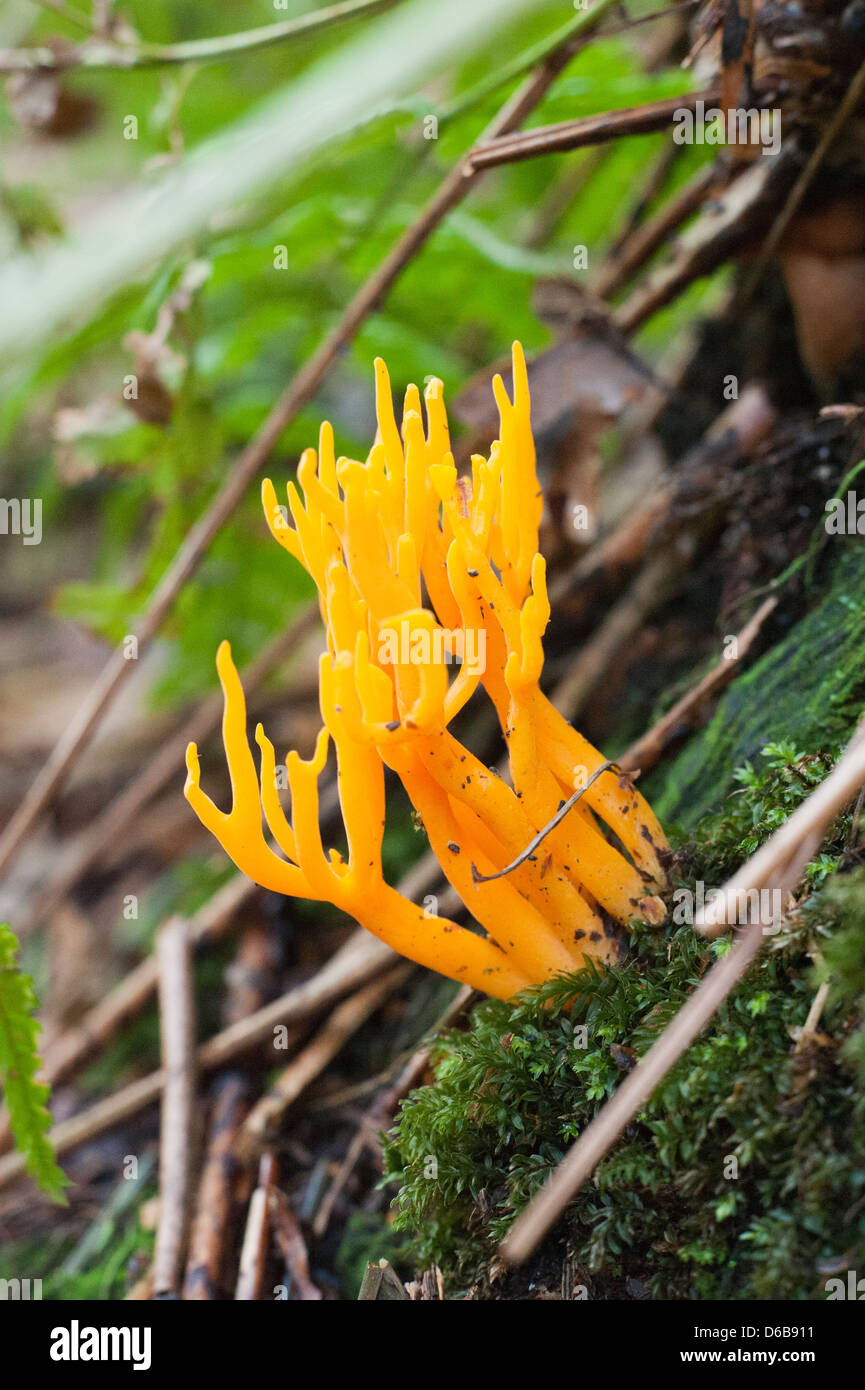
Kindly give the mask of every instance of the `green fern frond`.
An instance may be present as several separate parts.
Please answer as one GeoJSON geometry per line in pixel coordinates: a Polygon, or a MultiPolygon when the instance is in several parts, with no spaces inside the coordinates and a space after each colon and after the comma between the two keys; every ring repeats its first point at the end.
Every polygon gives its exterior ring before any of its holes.
{"type": "Polygon", "coordinates": [[[0,1076],[16,1146],[25,1158],[28,1172],[46,1194],[59,1203],[67,1201],[62,1190],[70,1181],[57,1165],[54,1147],[48,1133],[52,1120],[47,1107],[51,1089],[35,1079],[41,1064],[38,1046],[40,1025],[33,1015],[37,1003],[30,977],[22,973],[16,961],[18,941],[8,924],[0,924],[0,1076]]]}

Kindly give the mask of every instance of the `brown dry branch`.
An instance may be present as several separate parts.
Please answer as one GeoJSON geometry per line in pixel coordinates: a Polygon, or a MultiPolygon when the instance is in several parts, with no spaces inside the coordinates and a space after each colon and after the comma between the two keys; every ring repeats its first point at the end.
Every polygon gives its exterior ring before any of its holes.
{"type": "MultiPolygon", "coordinates": [[[[69,1079],[114,1038],[118,1032],[145,1008],[157,990],[158,972],[155,956],[149,956],[142,961],[72,1028],[48,1040],[43,1052],[43,1067],[40,1078],[52,1086],[69,1079]]],[[[233,926],[238,912],[258,891],[256,883],[237,873],[188,922],[191,945],[197,950],[218,940],[233,926]]],[[[337,808],[338,798],[335,782],[323,786],[320,807],[324,820],[337,808]]],[[[11,1138],[7,1115],[0,1111],[0,1153],[5,1151],[11,1138]]]]}
{"type": "MultiPolygon", "coordinates": [[[[213,1070],[263,1039],[278,1025],[304,1021],[397,959],[390,949],[358,928],[312,980],[300,985],[247,1019],[238,1020],[199,1048],[198,1065],[213,1070]]],[[[45,1052],[43,1078],[54,1084],[69,1078],[146,1006],[155,993],[159,976],[154,956],[146,959],[73,1029],[59,1037],[45,1052]]],[[[60,1125],[53,1132],[65,1149],[72,1148],[135,1113],[160,1095],[161,1073],[153,1073],[60,1125]]],[[[228,929],[238,908],[258,890],[255,884],[240,873],[232,879],[189,922],[190,940],[198,947],[217,939],[228,929]]],[[[434,887],[442,871],[431,851],[423,856],[397,886],[402,895],[418,899],[434,887]]],[[[0,1188],[24,1169],[15,1154],[0,1158],[0,1188]]],[[[453,909],[445,906],[446,892],[439,896],[445,912],[453,909]]]]}
{"type": "Polygon", "coordinates": [[[310,1083],[322,1072],[359,1028],[373,1015],[387,997],[408,979],[413,970],[412,964],[400,964],[343,1001],[333,1012],[310,1042],[284,1069],[268,1093],[256,1103],[246,1120],[238,1137],[236,1151],[241,1159],[248,1160],[265,1145],[273,1141],[286,1112],[310,1083]]]}
{"type": "MultiPolygon", "coordinates": [[[[235,1205],[247,1183],[247,1175],[232,1153],[235,1137],[250,1107],[251,1078],[241,1073],[229,1071],[217,1076],[212,1087],[212,1106],[205,1159],[200,1179],[184,1285],[184,1298],[200,1301],[224,1297],[227,1289],[226,1261],[231,1242],[231,1220],[235,1205]]],[[[245,929],[234,960],[225,973],[226,989],[223,1020],[230,1024],[253,1013],[267,1001],[270,984],[274,977],[278,954],[272,933],[259,921],[245,929]]]]}
{"type": "Polygon", "coordinates": [[[704,203],[718,179],[718,172],[713,163],[702,167],[685,186],[663,204],[654,217],[635,227],[626,240],[612,250],[600,267],[591,284],[592,289],[602,300],[612,297],[642,268],[661,246],[668,244],[669,240],[704,203]]]}
{"type": "Polygon", "coordinates": [[[444,1281],[440,1269],[435,1264],[421,1274],[420,1280],[410,1282],[405,1286],[412,1301],[445,1301],[444,1281]]]}
{"type": "MultiPolygon", "coordinates": [[[[330,370],[366,320],[447,215],[467,195],[479,177],[480,170],[465,170],[461,160],[342,312],[340,319],[276,402],[256,435],[237,458],[219,491],[188,533],[152,594],[142,616],[132,629],[141,655],[146,650],[167,617],[179,592],[195,573],[215,535],[234,510],[288,425],[312,398],[330,370]]],[[[43,814],[95,732],[133,666],[119,647],[107,661],[87,698],[63,734],[0,837],[0,874],[4,871],[38,818],[43,814]]],[[[594,12],[586,12],[581,32],[550,53],[505,103],[484,133],[489,140],[512,132],[528,117],[604,15],[607,6],[597,5],[594,12]]]]}
{"type": "Polygon", "coordinates": [[[684,148],[669,137],[650,167],[647,176],[638,191],[635,199],[626,212],[611,244],[605,253],[607,259],[618,258],[624,247],[639,230],[656,199],[663,193],[675,164],[684,148]]]}
{"type": "Polygon", "coordinates": [[[696,111],[698,101],[709,107],[716,105],[719,98],[719,89],[715,88],[695,93],[688,92],[637,107],[605,112],[553,125],[535,128],[525,133],[508,133],[480,141],[465,157],[464,168],[471,173],[539,156],[577,149],[619,139],[629,135],[654,133],[671,125],[677,112],[683,110],[696,111]]]}
{"type": "Polygon", "coordinates": [[[696,280],[708,276],[745,245],[756,230],[778,188],[789,175],[789,163],[782,154],[773,160],[763,160],[739,174],[713,204],[710,211],[706,211],[678,237],[672,257],[651,273],[614,313],[615,322],[623,332],[633,333],[654,314],[671,302],[696,280]]]}
{"type": "Polygon", "coordinates": [[[258,1185],[254,1191],[250,1201],[240,1259],[240,1265],[235,1295],[236,1301],[256,1301],[261,1294],[269,1245],[270,1227],[270,1198],[276,1178],[276,1162],[272,1154],[263,1154],[260,1161],[258,1185]]]}
{"type": "Polygon", "coordinates": [[[553,608],[565,602],[572,613],[572,599],[577,601],[580,612],[599,589],[611,590],[620,586],[622,579],[645,559],[652,536],[668,515],[674,494],[672,482],[662,484],[630,510],[614,530],[600,540],[570,568],[554,578],[549,585],[549,597],[553,608]]]}
{"type": "Polygon", "coordinates": [[[552,704],[571,722],[575,720],[592,691],[602,682],[614,658],[624,650],[644,625],[649,615],[669,597],[676,582],[689,567],[695,554],[695,546],[691,537],[685,534],[679,544],[668,546],[656,553],[651,554],[625,594],[613,607],[589,640],[584,645],[567,673],[556,686],[551,695],[552,704]]]}
{"type": "MultiPolygon", "coordinates": [[[[155,995],[158,983],[158,965],[156,957],[152,955],[143,960],[89,1012],[79,1024],[48,1041],[44,1050],[41,1079],[53,1086],[67,1080],[91,1060],[94,1055],[108,1045],[124,1027],[145,1008],[155,995]]],[[[258,891],[256,885],[239,873],[226,883],[203,908],[188,921],[187,928],[191,945],[198,949],[219,939],[231,926],[240,908],[258,891]]],[[[6,1139],[6,1118],[0,1124],[0,1146],[6,1139]]]]}
{"type": "MultiPolygon", "coordinates": [[[[552,693],[552,701],[570,722],[574,720],[613,662],[641,628],[650,614],[670,595],[675,585],[721,526],[726,513],[727,499],[714,494],[707,505],[691,506],[691,493],[699,492],[706,474],[714,481],[722,458],[741,456],[755,447],[772,433],[777,414],[762,387],[749,387],[716,417],[703,439],[680,464],[671,496],[664,487],[659,498],[639,511],[636,532],[639,544],[649,544],[646,561],[621,599],[612,607],[552,693]],[[648,529],[656,504],[660,515],[658,524],[648,529]],[[692,513],[686,517],[676,513],[687,502],[692,513]]],[[[620,534],[631,541],[628,523],[620,534]]]]}
{"type": "Polygon", "coordinates": [[[223,1279],[238,1168],[232,1153],[234,1141],[249,1106],[249,1081],[240,1073],[225,1073],[216,1083],[208,1135],[206,1156],[199,1184],[196,1213],[191,1233],[183,1296],[187,1300],[212,1300],[219,1297],[224,1287],[223,1279]]]}
{"type": "Polygon", "coordinates": [[[286,1194],[275,1187],[270,1194],[270,1217],[274,1241],[285,1263],[301,1301],[321,1301],[322,1293],[312,1281],[310,1275],[308,1253],[300,1225],[286,1194]]]}
{"type": "Polygon", "coordinates": [[[189,1217],[191,1176],[195,1135],[195,1018],[190,946],[186,920],[176,917],[160,927],[156,945],[158,963],[163,1085],[160,1136],[160,1211],[153,1262],[153,1297],[178,1297],[189,1217]]]}
{"type": "MultiPolygon", "coordinates": [[[[501,1248],[502,1257],[510,1264],[520,1264],[530,1255],[673,1066],[713,1017],[760,950],[767,926],[759,917],[742,931],[728,951],[717,960],[679,1012],[593,1120],[513,1226],[501,1248]]],[[[722,889],[718,900],[701,911],[696,927],[711,936],[723,928],[716,919],[730,903],[736,904],[736,912],[724,914],[735,922],[741,894],[769,886],[787,900],[832,821],[865,782],[865,719],[832,772],[722,889]]]]}
{"type": "Polygon", "coordinates": [[[736,921],[742,894],[771,887],[780,871],[798,856],[800,847],[806,840],[819,842],[825,829],[854,799],[865,783],[865,720],[858,727],[843,756],[825,779],[773,834],[698,915],[695,926],[704,935],[713,939],[727,929],[727,923],[736,921]]]}
{"type": "Polygon", "coordinates": [[[730,683],[757,637],[764,623],[777,606],[777,598],[767,598],[736,637],[733,653],[724,657],[690,690],[640,738],[633,743],[616,761],[623,770],[645,772],[654,767],[661,758],[671,740],[683,731],[692,727],[707,702],[715,697],[730,683]]]}
{"type": "Polygon", "coordinates": [[[818,988],[809,1010],[808,1014],[795,1042],[794,1053],[801,1053],[814,1038],[818,1024],[830,990],[830,980],[825,980],[818,988]]]}

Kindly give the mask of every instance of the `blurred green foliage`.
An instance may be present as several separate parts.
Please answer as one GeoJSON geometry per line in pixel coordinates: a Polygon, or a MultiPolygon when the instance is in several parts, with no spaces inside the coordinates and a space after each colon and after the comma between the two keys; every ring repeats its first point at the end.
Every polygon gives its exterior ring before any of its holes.
{"type": "MultiPolygon", "coordinates": [[[[474,142],[516,81],[474,99],[477,84],[496,80],[488,49],[468,55],[433,91],[407,98],[396,112],[377,117],[255,201],[228,209],[203,236],[154,267],[144,283],[125,286],[91,318],[4,374],[0,423],[4,487],[23,475],[44,496],[46,541],[77,525],[88,527],[87,567],[55,596],[57,611],[116,642],[127,633],[181,540],[291,377],[307,361],[346,303],[417,213],[452,163],[474,142]],[[174,402],[168,424],[145,423],[122,400],[123,379],[137,369],[126,335],[153,333],[159,311],[194,258],[205,262],[210,274],[168,336],[173,361],[158,370],[174,402]],[[80,410],[71,438],[52,444],[58,408],[80,410]],[[444,111],[436,140],[424,140],[424,117],[444,111]],[[279,246],[287,249],[287,269],[274,268],[279,246]]],[[[320,417],[332,419],[340,449],[365,455],[373,435],[371,358],[386,357],[396,392],[430,374],[442,375],[450,392],[519,337],[532,349],[548,337],[529,306],[537,274],[571,274],[574,245],[589,245],[592,265],[614,234],[663,138],[655,135],[613,145],[541,248],[527,246],[535,214],[582,153],[524,162],[489,176],[420,253],[335,367],[319,397],[285,432],[268,468],[278,480],[290,476],[299,450],[316,440],[320,417]]],[[[0,215],[0,237],[30,245],[82,220],[76,206],[153,177],[154,165],[228,130],[260,101],[358,31],[358,22],[305,39],[189,69],[72,73],[62,79],[69,90],[97,103],[93,126],[73,139],[42,141],[16,130],[8,111],[0,119],[3,137],[28,167],[26,181],[7,176],[0,215]],[[123,118],[138,115],[138,140],[122,139],[123,118]]],[[[177,603],[166,631],[170,658],[153,692],[157,701],[174,703],[213,686],[213,654],[220,637],[229,636],[242,663],[282,626],[310,591],[305,577],[271,544],[253,486],[177,603]]],[[[634,35],[593,41],[564,74],[529,122],[541,124],[666,96],[687,84],[679,69],[646,74],[641,63],[634,35]]],[[[169,42],[264,25],[275,17],[261,0],[237,0],[215,12],[175,0],[132,0],[123,11],[147,40],[169,42]]],[[[495,38],[503,70],[529,46],[562,27],[561,7],[549,4],[495,38]]],[[[54,14],[41,14],[33,25],[32,42],[72,29],[54,14]]],[[[676,165],[674,183],[686,177],[705,152],[688,149],[676,165]]],[[[310,8],[299,0],[278,19],[310,8]]],[[[661,347],[676,325],[666,322],[661,347]]]]}

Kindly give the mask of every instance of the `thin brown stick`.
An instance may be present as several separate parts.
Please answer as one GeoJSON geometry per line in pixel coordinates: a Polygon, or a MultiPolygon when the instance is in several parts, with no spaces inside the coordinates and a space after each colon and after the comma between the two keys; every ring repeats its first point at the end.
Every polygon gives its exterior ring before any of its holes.
{"type": "Polygon", "coordinates": [[[311,1041],[286,1067],[268,1093],[256,1103],[246,1120],[238,1140],[237,1153],[247,1160],[264,1145],[272,1141],[287,1111],[308,1085],[322,1072],[359,1028],[368,1020],[390,994],[409,978],[413,968],[410,964],[400,964],[380,978],[376,978],[337,1007],[311,1041]]]}
{"type": "Polygon", "coordinates": [[[195,1074],[195,1027],[190,945],[186,920],[176,917],[163,924],[158,934],[156,947],[159,970],[159,990],[163,1079],[160,1139],[160,1211],[153,1261],[153,1295],[157,1298],[178,1296],[188,1227],[194,1130],[195,1074]]]}
{"type": "Polygon", "coordinates": [[[300,1301],[320,1301],[323,1295],[310,1278],[308,1253],[300,1225],[286,1195],[277,1187],[270,1192],[270,1216],[274,1240],[296,1287],[300,1301]]]}
{"type": "Polygon", "coordinates": [[[711,274],[743,247],[749,235],[753,233],[777,187],[776,181],[785,177],[786,164],[782,154],[776,162],[763,161],[748,168],[734,180],[719,198],[712,216],[699,217],[682,232],[670,259],[651,271],[614,313],[614,320],[620,331],[629,334],[636,332],[652,315],[679,296],[692,283],[711,274]]]}
{"type": "Polygon", "coordinates": [[[612,532],[598,542],[570,568],[554,578],[549,584],[549,597],[553,607],[567,602],[569,614],[572,610],[569,602],[574,596],[583,604],[597,591],[620,587],[622,578],[637,567],[645,558],[652,535],[668,516],[674,493],[671,483],[661,482],[653,492],[635,505],[612,532]]]}
{"type": "Polygon", "coordinates": [[[732,680],[767,619],[777,606],[777,598],[771,597],[764,602],[745,625],[735,639],[735,654],[724,658],[714,667],[639,739],[634,742],[616,761],[623,770],[647,772],[657,764],[671,739],[681,731],[691,726],[708,700],[720,693],[732,680]]]}
{"type": "MultiPolygon", "coordinates": [[[[184,1299],[198,1301],[219,1299],[228,1296],[227,1259],[232,1246],[232,1211],[249,1177],[233,1156],[233,1143],[249,1109],[251,1082],[247,1075],[229,1071],[216,1078],[213,1088],[207,1152],[200,1179],[184,1285],[184,1299]]],[[[247,1016],[265,1004],[277,962],[277,948],[272,935],[260,920],[245,929],[232,965],[226,973],[226,995],[222,1016],[227,1024],[247,1016]]]]}
{"type": "Polygon", "coordinates": [[[654,133],[671,125],[676,113],[682,110],[695,111],[699,101],[708,107],[717,103],[720,90],[715,88],[696,93],[685,93],[636,107],[610,111],[534,129],[525,133],[501,135],[481,141],[466,155],[463,167],[473,172],[549,154],[600,144],[630,135],[654,133]]]}
{"type": "Polygon", "coordinates": [[[612,251],[600,268],[590,287],[601,298],[608,298],[615,294],[651,257],[702,206],[718,176],[716,168],[711,164],[705,166],[680,190],[665,202],[652,219],[634,229],[631,235],[612,251]]]}
{"type": "MultiPolygon", "coordinates": [[[[141,655],[163,624],[179,592],[196,571],[213,538],[236,507],[249,484],[298,412],[309,402],[355,334],[450,211],[469,193],[481,171],[463,168],[461,161],[453,168],[420,213],[346,307],[339,320],[275,404],[257,434],[239,455],[220,490],[187,534],[133,630],[141,655]]],[[[42,815],[86,746],[131,669],[120,647],[109,660],[0,837],[0,874],[5,870],[36,820],[42,815]]],[[[596,20],[589,17],[579,40],[571,39],[545,59],[503,106],[486,131],[488,139],[512,132],[534,109],[604,12],[600,11],[596,20]]]]}
{"type": "Polygon", "coordinates": [[[568,672],[554,689],[551,697],[553,705],[572,723],[592,692],[604,677],[616,655],[629,644],[642,627],[650,613],[668,597],[676,581],[692,562],[694,547],[683,543],[680,548],[668,547],[650,557],[627,591],[608,613],[603,622],[584,646],[568,672]]]}
{"type": "Polygon", "coordinates": [[[640,544],[654,543],[646,561],[621,599],[614,605],[553,692],[552,701],[569,721],[573,721],[616,657],[637,634],[652,611],[667,598],[680,576],[686,571],[711,534],[723,523],[727,501],[713,499],[710,505],[694,508],[691,497],[687,524],[677,523],[676,512],[709,469],[713,478],[723,457],[736,457],[759,444],[775,425],[776,413],[762,388],[751,387],[717,416],[704,437],[680,465],[673,494],[665,487],[660,489],[658,521],[652,524],[653,510],[641,515],[636,534],[640,544]]]}
{"type": "Polygon", "coordinates": [[[473,883],[480,884],[490,882],[512,873],[530,858],[548,835],[554,830],[574,807],[599,776],[608,771],[621,772],[617,764],[609,760],[601,763],[593,772],[582,787],[578,788],[567,800],[563,801],[552,818],[541,828],[525,848],[504,868],[490,875],[481,874],[473,862],[471,868],[473,883]]]}
{"type": "Polygon", "coordinates": [[[809,1040],[814,1035],[830,990],[830,982],[826,980],[819,986],[811,1005],[804,1024],[796,1040],[794,1052],[801,1052],[806,1046],[809,1040]]]}
{"type": "MultiPolygon", "coordinates": [[[[267,1035],[276,1025],[305,1019],[367,978],[365,961],[370,952],[383,968],[396,955],[359,928],[315,978],[248,1018],[233,1023],[200,1049],[199,1064],[215,1068],[267,1035]]],[[[158,976],[155,956],[143,960],[81,1023],[46,1046],[41,1078],[53,1085],[68,1079],[145,1007],[156,991],[158,976]]],[[[218,939],[230,927],[236,911],[258,891],[256,885],[240,873],[228,883],[189,922],[190,939],[198,948],[218,939]]],[[[85,1112],[94,1119],[95,1134],[112,1125],[115,1104],[119,1121],[159,1096],[161,1077],[157,1072],[85,1112]]],[[[430,851],[402,879],[397,888],[403,895],[417,900],[434,885],[442,870],[430,851]]],[[[61,1141],[71,1148],[81,1142],[76,1126],[85,1118],[77,1115],[69,1124],[71,1138],[61,1141]]],[[[0,1157],[0,1186],[8,1180],[0,1157]]],[[[454,893],[451,900],[455,911],[459,903],[454,893]]],[[[92,1136],[85,1122],[84,1139],[92,1136]]]]}
{"type": "Polygon", "coordinates": [[[264,1154],[260,1160],[259,1181],[250,1201],[241,1254],[235,1299],[239,1301],[254,1301],[259,1298],[263,1286],[264,1272],[269,1244],[270,1220],[270,1197],[276,1175],[276,1163],[272,1154],[264,1154]]]}
{"type": "Polygon", "coordinates": [[[698,913],[696,926],[706,937],[714,937],[722,933],[730,922],[736,921],[741,894],[765,888],[779,871],[797,852],[804,840],[817,838],[854,798],[865,783],[865,720],[854,735],[844,754],[832,771],[766,842],[728,882],[722,891],[698,913]]]}
{"type": "MultiPolygon", "coordinates": [[[[768,926],[760,919],[747,925],[728,952],[717,960],[682,1008],[577,1141],[511,1229],[500,1252],[510,1264],[522,1263],[533,1251],[606,1154],[649,1099],[660,1082],[705,1027],[758,953],[768,926]]],[[[834,770],[760,850],[726,884],[719,895],[726,903],[734,893],[763,888],[772,873],[773,887],[784,899],[793,891],[831,821],[865,781],[865,719],[834,770]]],[[[713,907],[707,907],[702,915],[706,925],[710,924],[713,907]]]]}
{"type": "Polygon", "coordinates": [[[635,199],[628,209],[614,239],[605,254],[605,258],[618,258],[624,247],[639,230],[655,201],[664,190],[675,163],[681,156],[683,148],[671,138],[666,141],[650,167],[647,176],[640,187],[635,199]]]}
{"type": "Polygon", "coordinates": [[[240,1073],[226,1073],[217,1083],[210,1123],[206,1157],[199,1185],[196,1213],[191,1233],[183,1296],[185,1300],[213,1300],[224,1296],[224,1270],[238,1166],[232,1152],[233,1143],[248,1110],[249,1082],[240,1073]]]}

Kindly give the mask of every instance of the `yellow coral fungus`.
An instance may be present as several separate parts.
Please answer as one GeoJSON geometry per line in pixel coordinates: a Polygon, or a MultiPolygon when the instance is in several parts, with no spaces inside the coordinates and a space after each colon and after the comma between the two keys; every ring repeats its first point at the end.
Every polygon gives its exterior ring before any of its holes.
{"type": "Polygon", "coordinates": [[[334,903],[406,957],[501,998],[593,958],[608,962],[618,951],[613,923],[640,915],[664,881],[664,834],[645,801],[626,778],[611,770],[589,781],[605,760],[556,711],[539,687],[549,606],[537,535],[542,502],[536,474],[527,374],[521,347],[513,345],[514,400],[497,377],[494,386],[502,428],[488,458],[474,457],[471,481],[453,467],[441,382],[433,379],[426,391],[426,429],[418,389],[409,386],[399,430],[384,363],[376,361],[377,439],[365,463],[335,457],[331,426],[322,426],[318,451],[304,453],[285,509],[268,479],[262,489],[265,516],[276,540],[307,569],[317,585],[328,645],[320,665],[321,736],[308,763],[291,752],[285,764],[293,809],[290,824],[280,803],[274,747],[258,727],[259,773],[248,745],[244,695],[226,642],[216,660],[225,698],[223,733],[233,792],[231,813],[222,813],[200,787],[197,748],[188,749],[186,798],[241,870],[269,890],[334,903]],[[381,864],[386,768],[398,776],[419,813],[437,860],[486,936],[423,911],[384,883],[381,864]],[[507,744],[511,785],[479,761],[450,731],[451,722],[480,686],[492,702],[507,744]],[[348,861],[321,846],[317,784],[333,742],[348,845],[348,861]],[[510,864],[582,784],[586,793],[532,854],[503,876],[484,882],[510,864]],[[278,851],[264,836],[262,815],[278,851]]]}

